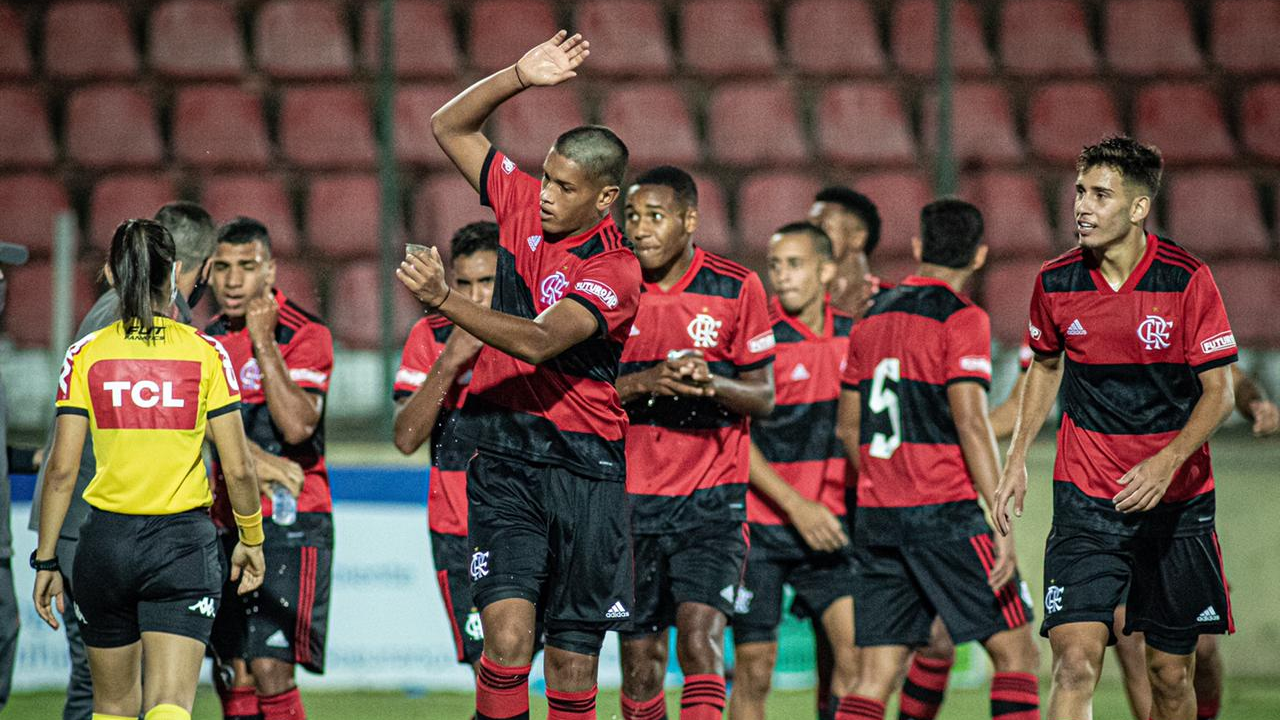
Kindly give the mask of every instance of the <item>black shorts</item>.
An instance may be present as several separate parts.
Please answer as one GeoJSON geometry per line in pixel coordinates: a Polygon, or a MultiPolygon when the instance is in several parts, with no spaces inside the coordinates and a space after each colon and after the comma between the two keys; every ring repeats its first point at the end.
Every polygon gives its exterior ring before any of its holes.
{"type": "Polygon", "coordinates": [[[467,537],[440,533],[431,531],[431,550],[437,578],[448,617],[459,663],[472,665],[479,661],[483,648],[483,632],[478,608],[473,601],[472,582],[469,574],[471,553],[467,537]]]}
{"type": "Polygon", "coordinates": [[[732,618],[746,597],[741,593],[743,572],[749,545],[748,528],[745,523],[730,521],[708,522],[692,531],[659,535],[635,535],[636,601],[631,623],[621,633],[631,636],[648,635],[663,631],[675,623],[677,609],[680,604],[690,602],[712,606],[732,618]]]}
{"type": "Polygon", "coordinates": [[[776,641],[778,627],[781,621],[784,584],[789,584],[796,593],[791,612],[798,617],[820,619],[827,609],[838,600],[853,595],[852,567],[848,548],[833,552],[818,552],[810,549],[794,527],[751,524],[750,529],[751,546],[748,554],[737,615],[733,619],[734,641],[740,643],[776,641]]]}
{"type": "Polygon", "coordinates": [[[928,644],[934,616],[941,617],[955,643],[986,639],[997,633],[1026,625],[1033,618],[1029,591],[1017,572],[1012,579],[995,593],[988,585],[989,573],[994,563],[994,537],[988,532],[966,538],[956,538],[902,546],[854,546],[855,636],[857,646],[898,645],[918,647],[928,644]]]}
{"type": "MultiPolygon", "coordinates": [[[[314,673],[323,673],[324,669],[333,544],[332,516],[327,513],[298,513],[296,523],[283,527],[268,519],[264,521],[266,574],[263,585],[257,590],[244,596],[237,595],[236,585],[227,578],[223,593],[224,603],[216,621],[211,644],[220,660],[269,658],[300,665],[314,673]]],[[[224,548],[228,557],[237,540],[236,532],[232,531],[223,535],[224,548]]]]}
{"type": "Polygon", "coordinates": [[[198,509],[172,515],[149,516],[120,514],[94,508],[83,525],[74,561],[73,586],[76,590],[73,608],[86,646],[108,648],[127,646],[139,640],[142,632],[164,632],[207,642],[221,601],[223,569],[215,528],[206,511],[198,509]]]}
{"type": "Polygon", "coordinates": [[[473,583],[473,602],[479,610],[503,599],[520,598],[535,604],[545,624],[546,645],[584,654],[598,654],[606,631],[617,629],[630,618],[634,599],[629,510],[624,483],[594,479],[558,466],[527,463],[481,452],[471,459],[467,472],[469,543],[468,573],[473,583]]]}
{"type": "Polygon", "coordinates": [[[1040,633],[1047,637],[1051,628],[1073,622],[1101,622],[1112,628],[1115,607],[1127,605],[1124,632],[1144,631],[1148,646],[1167,653],[1185,655],[1194,651],[1199,635],[1234,633],[1229,594],[1224,578],[1221,552],[1216,533],[1212,532],[1183,537],[1129,537],[1055,526],[1047,539],[1044,570],[1045,588],[1045,617],[1040,633]]]}

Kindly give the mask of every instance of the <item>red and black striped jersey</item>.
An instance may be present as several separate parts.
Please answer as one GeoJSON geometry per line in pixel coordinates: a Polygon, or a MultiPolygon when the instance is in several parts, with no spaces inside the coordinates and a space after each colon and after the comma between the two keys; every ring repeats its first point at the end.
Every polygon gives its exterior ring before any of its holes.
{"type": "MultiPolygon", "coordinates": [[[[774,412],[767,418],[754,420],[751,425],[751,439],[776,473],[805,498],[821,503],[838,516],[845,514],[845,490],[854,480],[841,442],[836,435],[837,414],[842,372],[846,359],[850,333],[854,325],[854,318],[826,301],[822,333],[817,335],[806,325],[785,312],[775,297],[769,305],[776,343],[775,376],[776,400],[774,412]]],[[[747,520],[754,524],[782,525],[790,522],[786,515],[767,497],[751,488],[747,497],[747,520]]]]}
{"type": "Polygon", "coordinates": [[[1144,255],[1120,289],[1113,289],[1099,271],[1093,256],[1078,248],[1044,264],[1034,284],[1029,317],[1029,343],[1036,353],[1046,355],[1065,353],[1060,401],[1063,413],[1054,472],[1055,523],[1117,534],[1165,535],[1201,532],[1213,527],[1214,481],[1207,442],[1176,471],[1159,507],[1146,513],[1122,514],[1115,510],[1111,499],[1123,489],[1116,480],[1167,445],[1183,429],[1201,393],[1198,373],[1237,361],[1237,349],[1220,295],[1208,266],[1173,242],[1148,234],[1144,255]]]}
{"type": "Polygon", "coordinates": [[[933,538],[968,537],[988,529],[961,448],[947,393],[950,383],[970,381],[988,388],[991,376],[989,317],[985,311],[938,279],[910,276],[896,286],[875,295],[870,308],[851,334],[847,364],[842,379],[843,387],[860,393],[861,413],[855,537],[860,544],[891,545],[933,538]]]}
{"type": "MultiPolygon", "coordinates": [[[[475,445],[457,437],[455,430],[460,410],[466,401],[474,360],[459,373],[442,401],[440,410],[430,436],[431,464],[428,489],[428,524],[433,532],[451,535],[467,536],[466,467],[475,450],[475,445]]],[[[393,398],[398,401],[413,394],[424,384],[429,372],[443,352],[454,325],[444,317],[436,315],[421,319],[414,325],[406,342],[393,387],[393,398]]]]}
{"type": "Polygon", "coordinates": [[[457,433],[483,450],[523,461],[556,465],[593,477],[621,482],[625,480],[625,441],[627,420],[614,385],[623,344],[634,320],[640,292],[641,270],[628,242],[609,215],[583,234],[554,241],[544,240],[540,217],[540,181],[518,169],[513,161],[491,148],[481,173],[481,203],[492,207],[499,223],[501,240],[492,308],[508,314],[531,320],[563,298],[581,304],[596,317],[599,331],[556,357],[535,366],[487,346],[478,357],[457,433]]]}
{"type": "MultiPolygon", "coordinates": [[[[217,315],[204,331],[220,341],[229,355],[241,389],[241,410],[247,437],[271,454],[280,456],[299,464],[305,473],[303,489],[298,499],[297,512],[333,512],[325,456],[325,435],[323,415],[311,437],[299,444],[288,444],[271,417],[262,383],[262,375],[247,328],[232,331],[225,315],[217,315]]],[[[273,295],[279,307],[275,338],[291,380],[305,391],[323,396],[328,392],[334,357],[332,335],[324,322],[275,290],[273,295]]],[[[215,497],[213,517],[225,527],[235,527],[221,472],[215,472],[215,497]]],[[[271,499],[265,495],[262,500],[264,517],[271,514],[271,499]]]]}
{"type": "MultiPolygon", "coordinates": [[[[630,401],[625,408],[631,420],[627,438],[628,490],[632,503],[634,533],[672,532],[694,527],[709,520],[745,520],[745,493],[748,476],[749,430],[747,418],[725,408],[714,398],[658,396],[630,401]]],[[[774,343],[763,286],[758,276],[745,267],[696,247],[693,261],[684,276],[666,292],[655,284],[644,283],[636,319],[624,348],[620,375],[643,371],[665,361],[670,350],[700,350],[712,373],[726,378],[767,366],[774,358],[774,343]]]]}

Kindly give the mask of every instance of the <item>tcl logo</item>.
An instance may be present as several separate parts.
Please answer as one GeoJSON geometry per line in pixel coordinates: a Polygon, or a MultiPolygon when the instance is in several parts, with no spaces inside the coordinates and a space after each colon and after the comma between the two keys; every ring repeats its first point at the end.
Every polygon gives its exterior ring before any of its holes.
{"type": "Polygon", "coordinates": [[[96,422],[100,429],[152,429],[187,430],[195,428],[200,404],[201,363],[197,361],[163,360],[105,360],[93,363],[88,374],[88,388],[96,422]]]}
{"type": "Polygon", "coordinates": [[[135,383],[131,383],[127,381],[108,381],[103,383],[103,389],[111,394],[113,407],[123,407],[126,395],[131,400],[133,405],[140,408],[150,408],[160,405],[166,408],[180,408],[185,407],[185,400],[174,397],[174,383],[170,381],[163,381],[159,383],[149,380],[142,380],[135,383]]]}

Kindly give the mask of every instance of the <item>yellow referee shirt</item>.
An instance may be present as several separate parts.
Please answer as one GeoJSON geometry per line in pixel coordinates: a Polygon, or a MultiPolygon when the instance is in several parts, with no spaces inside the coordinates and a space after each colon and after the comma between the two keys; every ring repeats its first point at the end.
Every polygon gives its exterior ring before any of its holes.
{"type": "Polygon", "coordinates": [[[166,515],[211,505],[212,497],[201,453],[208,418],[239,409],[239,390],[228,356],[218,341],[168,318],[157,317],[150,340],[136,333],[126,333],[121,321],[88,335],[69,348],[60,374],[56,405],[58,414],[79,414],[89,418],[97,470],[82,496],[91,506],[111,512],[138,515],[166,515]]]}

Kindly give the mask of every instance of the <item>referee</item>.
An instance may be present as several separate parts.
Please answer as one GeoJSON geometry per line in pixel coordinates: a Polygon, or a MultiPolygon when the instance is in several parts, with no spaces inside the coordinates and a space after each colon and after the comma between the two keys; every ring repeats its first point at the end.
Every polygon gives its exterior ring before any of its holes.
{"type": "Polygon", "coordinates": [[[94,720],[136,719],[145,709],[145,720],[189,720],[204,651],[221,596],[223,570],[215,531],[206,509],[213,502],[200,452],[207,428],[220,454],[240,530],[240,542],[231,554],[231,576],[240,579],[241,594],[257,588],[263,580],[262,527],[257,485],[240,418],[238,387],[225,352],[217,342],[165,316],[177,293],[174,242],[165,227],[151,220],[128,220],[114,234],[105,271],[119,298],[121,320],[76,342],[69,348],[59,379],[55,435],[43,489],[39,541],[30,563],[37,572],[33,596],[38,613],[54,630],[59,626],[51,606],[54,599],[65,613],[64,584],[55,552],[60,530],[66,516],[86,435],[92,435],[99,470],[83,493],[91,509],[77,548],[72,586],[94,589],[75,596],[72,611],[80,624],[94,685],[94,720]]]}

